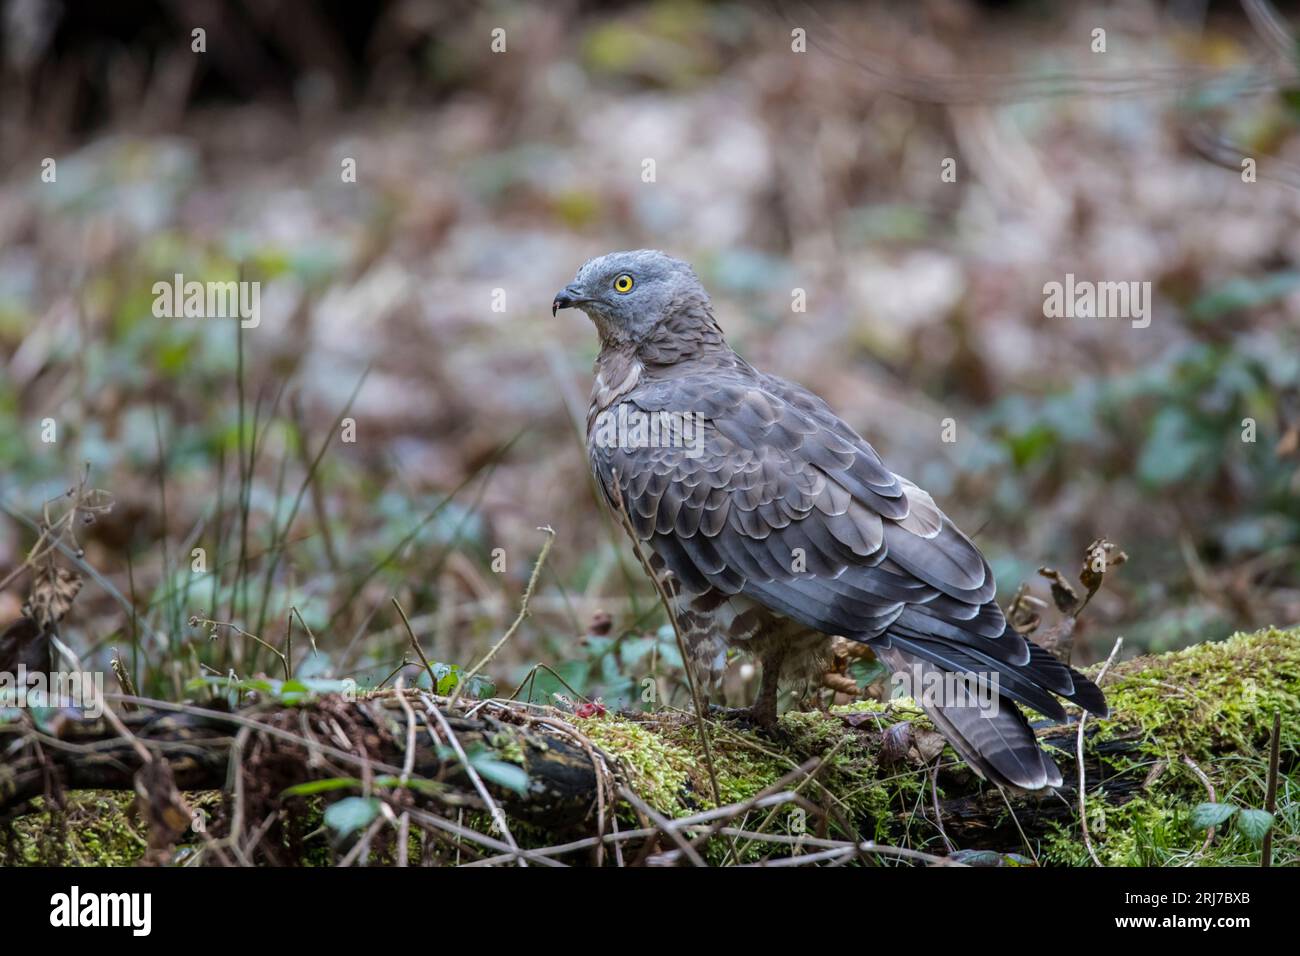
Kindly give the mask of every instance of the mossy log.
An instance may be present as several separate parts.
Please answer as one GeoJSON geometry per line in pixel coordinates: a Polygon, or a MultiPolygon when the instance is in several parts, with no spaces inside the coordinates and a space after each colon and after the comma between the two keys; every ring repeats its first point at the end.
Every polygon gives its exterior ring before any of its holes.
{"type": "MultiPolygon", "coordinates": [[[[121,736],[105,719],[75,719],[61,715],[54,727],[58,743],[24,747],[0,764],[0,816],[16,814],[35,798],[59,797],[60,792],[82,790],[132,790],[142,765],[139,745],[167,764],[173,784],[180,791],[218,790],[227,786],[238,728],[262,723],[274,729],[300,728],[297,715],[310,713],[328,723],[356,706],[333,696],[298,707],[257,707],[231,714],[205,707],[182,712],[148,709],[122,718],[132,737],[121,736]]],[[[487,782],[487,787],[512,815],[562,828],[583,820],[594,797],[596,782],[592,762],[586,751],[572,741],[500,722],[447,717],[458,743],[469,753],[488,753],[522,767],[531,782],[525,794],[487,782]]],[[[336,753],[367,759],[371,771],[399,775],[404,768],[404,738],[387,725],[399,712],[379,718],[386,727],[366,719],[350,721],[340,740],[322,739],[323,761],[314,769],[311,747],[282,739],[257,753],[245,771],[259,774],[259,790],[272,783],[285,788],[324,776],[320,771],[332,764],[340,775],[359,777],[362,771],[346,759],[332,759],[336,753]]],[[[455,754],[423,733],[417,734],[411,777],[445,783],[449,792],[475,793],[455,754]]],[[[0,725],[0,747],[12,751],[10,738],[23,735],[21,727],[0,725]]]]}
{"type": "MultiPolygon", "coordinates": [[[[547,846],[595,833],[598,773],[591,757],[599,753],[643,805],[636,809],[605,791],[606,801],[631,824],[645,821],[646,808],[671,819],[709,809],[715,780],[721,802],[740,804],[780,783],[805,797],[805,807],[750,813],[743,826],[775,834],[803,833],[805,825],[837,838],[847,826],[860,838],[936,853],[989,850],[1047,863],[1080,864],[1090,860],[1079,831],[1075,725],[1042,725],[1037,732],[1061,765],[1066,785],[1051,795],[1005,795],[981,781],[951,754],[911,701],[865,702],[827,712],[793,712],[783,715],[777,734],[763,735],[725,721],[709,720],[713,771],[709,772],[693,717],[673,712],[539,718],[524,709],[481,708],[478,716],[446,718],[464,751],[521,766],[529,781],[523,789],[483,781],[528,846],[547,846]],[[808,806],[826,811],[820,823],[807,817],[808,806]]],[[[1296,771],[1300,709],[1300,631],[1270,629],[1176,652],[1116,663],[1104,679],[1113,716],[1086,722],[1084,764],[1088,821],[1094,849],[1104,864],[1141,864],[1222,860],[1206,853],[1205,833],[1192,827],[1190,808],[1210,797],[1260,807],[1274,713],[1282,717],[1282,774],[1296,771]]],[[[348,702],[331,696],[292,707],[266,705],[237,713],[145,710],[125,716],[135,740],[125,739],[104,722],[61,716],[35,736],[29,719],[0,725],[0,818],[57,805],[68,790],[129,790],[136,786],[144,746],[182,791],[229,789],[233,750],[244,775],[243,799],[284,806],[284,789],[314,779],[362,776],[354,761],[364,756],[370,773],[399,774],[404,765],[407,718],[396,700],[348,702]]],[[[472,808],[484,805],[456,755],[420,726],[412,774],[437,784],[429,800],[472,808]]],[[[1282,831],[1276,844],[1295,854],[1296,834],[1282,831]]],[[[773,849],[754,840],[745,852],[760,855],[773,849]]]]}

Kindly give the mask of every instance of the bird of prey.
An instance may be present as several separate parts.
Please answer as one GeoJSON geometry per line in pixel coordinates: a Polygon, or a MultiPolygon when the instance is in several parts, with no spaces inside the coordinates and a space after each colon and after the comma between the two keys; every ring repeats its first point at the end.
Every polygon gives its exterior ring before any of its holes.
{"type": "Polygon", "coordinates": [[[694,674],[711,686],[721,678],[729,648],[743,648],[762,661],[761,689],[750,715],[761,726],[776,724],[778,686],[808,686],[824,673],[834,635],[865,643],[888,668],[940,693],[913,695],[961,757],[987,780],[1028,791],[1061,785],[1060,771],[1038,744],[1016,701],[1058,721],[1066,717],[1058,696],[1103,717],[1108,709],[1097,685],[1009,627],[995,599],[994,575],[978,549],[917,485],[888,469],[872,446],[811,391],[749,366],[726,342],[701,283],[687,264],[656,250],[614,252],[588,261],[554,299],[552,309],[579,308],[594,322],[601,340],[587,423],[589,463],[607,504],[628,528],[671,606],[694,674]]]}

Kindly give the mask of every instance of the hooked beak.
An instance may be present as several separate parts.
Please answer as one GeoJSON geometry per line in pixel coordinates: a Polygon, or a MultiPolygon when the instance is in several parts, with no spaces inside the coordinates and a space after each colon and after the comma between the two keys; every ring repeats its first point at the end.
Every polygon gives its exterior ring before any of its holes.
{"type": "Polygon", "coordinates": [[[555,296],[552,305],[552,313],[554,317],[559,309],[572,307],[588,301],[582,294],[582,290],[574,284],[569,284],[555,296]]]}

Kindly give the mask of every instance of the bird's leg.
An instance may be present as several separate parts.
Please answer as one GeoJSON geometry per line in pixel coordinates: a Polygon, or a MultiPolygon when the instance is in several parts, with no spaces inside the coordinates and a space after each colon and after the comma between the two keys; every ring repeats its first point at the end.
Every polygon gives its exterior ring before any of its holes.
{"type": "Polygon", "coordinates": [[[773,728],[777,723],[778,686],[782,666],[786,651],[783,642],[776,641],[761,656],[762,673],[759,694],[751,709],[751,719],[758,727],[773,728]]]}

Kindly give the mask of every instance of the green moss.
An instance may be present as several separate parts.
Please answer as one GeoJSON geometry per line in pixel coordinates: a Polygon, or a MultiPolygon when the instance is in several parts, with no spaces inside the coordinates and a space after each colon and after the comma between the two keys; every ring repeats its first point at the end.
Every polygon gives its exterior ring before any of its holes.
{"type": "Polygon", "coordinates": [[[108,791],[81,791],[68,794],[67,809],[61,812],[45,808],[45,800],[34,801],[37,809],[18,818],[12,823],[8,841],[0,840],[0,864],[16,865],[132,866],[138,862],[147,848],[144,826],[134,810],[134,794],[108,791]]]}
{"type": "MultiPolygon", "coordinates": [[[[1295,765],[1296,736],[1285,731],[1300,719],[1300,631],[1271,628],[1252,633],[1237,633],[1226,641],[1201,644],[1157,657],[1142,657],[1113,666],[1103,685],[1114,716],[1097,722],[1098,732],[1088,743],[1089,750],[1121,738],[1138,738],[1134,755],[1107,759],[1116,770],[1148,775],[1142,795],[1118,805],[1107,801],[1104,789],[1088,798],[1088,822],[1096,853],[1104,865],[1127,866],[1186,864],[1257,865],[1260,849],[1230,828],[1222,829],[1210,846],[1205,848],[1205,832],[1191,826],[1191,807],[1210,798],[1198,768],[1215,787],[1215,800],[1249,808],[1263,807],[1274,713],[1283,715],[1283,767],[1295,765]]],[[[1274,856],[1276,865],[1300,862],[1295,843],[1300,781],[1284,772],[1281,779],[1274,856]]],[[[1047,860],[1071,866],[1091,863],[1077,826],[1056,828],[1045,844],[1047,860]]]]}
{"type": "MultiPolygon", "coordinates": [[[[1089,828],[1098,857],[1107,865],[1166,865],[1190,862],[1257,863],[1259,849],[1232,831],[1220,832],[1209,849],[1202,853],[1205,835],[1191,826],[1191,807],[1209,798],[1203,781],[1183,759],[1189,756],[1214,784],[1217,799],[1246,807],[1262,807],[1273,712],[1293,721],[1300,716],[1300,632],[1268,629],[1155,657],[1145,657],[1114,665],[1104,684],[1114,717],[1089,722],[1098,730],[1087,745],[1095,752],[1100,745],[1114,772],[1151,776],[1139,797],[1111,803],[1104,788],[1088,797],[1089,828]],[[1116,756],[1113,743],[1130,742],[1131,750],[1116,756]]],[[[775,740],[723,723],[712,723],[711,741],[720,797],[724,803],[741,802],[773,784],[810,755],[829,755],[809,796],[819,804],[830,793],[838,810],[867,837],[922,849],[935,839],[934,831],[919,811],[931,798],[924,768],[877,766],[874,736],[847,726],[857,713],[880,717],[881,726],[907,719],[923,730],[933,726],[911,700],[863,701],[827,713],[785,713],[775,740]]],[[[582,723],[583,730],[621,763],[633,787],[659,812],[678,818],[712,805],[711,789],[694,720],[662,717],[642,720],[612,715],[582,723]]],[[[1039,855],[1044,863],[1091,865],[1076,824],[1055,827],[1043,841],[1039,855]]],[[[1279,864],[1292,857],[1300,782],[1283,777],[1275,858],[1279,864]]],[[[794,833],[798,821],[787,808],[767,822],[767,832],[794,833]]],[[[709,854],[730,852],[725,841],[713,841],[709,854]]],[[[766,814],[752,815],[744,826],[755,826],[766,814]]]]}
{"type": "MultiPolygon", "coordinates": [[[[1089,803],[1089,829],[1098,858],[1106,866],[1157,866],[1169,863],[1168,848],[1188,845],[1187,841],[1195,838],[1189,831],[1187,808],[1182,801],[1167,794],[1156,793],[1146,798],[1133,800],[1117,806],[1108,805],[1101,797],[1089,803]]],[[[1054,825],[1041,855],[1045,861],[1061,865],[1091,866],[1092,862],[1077,826],[1065,827],[1054,825]]]]}
{"type": "MultiPolygon", "coordinates": [[[[894,822],[900,812],[909,809],[923,786],[924,772],[881,775],[870,737],[849,726],[838,713],[793,712],[782,715],[776,736],[769,737],[724,723],[710,722],[710,741],[719,795],[723,804],[741,803],[768,789],[813,755],[824,759],[812,782],[797,778],[787,784],[820,806],[830,801],[840,818],[851,822],[864,838],[897,838],[894,822]]],[[[582,730],[608,753],[616,756],[632,787],[651,807],[669,817],[683,817],[713,806],[712,786],[694,719],[673,716],[647,720],[611,715],[581,723],[582,730]]],[[[814,822],[802,811],[786,807],[767,820],[769,810],[756,810],[740,827],[752,830],[763,822],[765,832],[796,836],[814,822]]],[[[771,848],[742,841],[712,841],[705,853],[715,863],[743,848],[740,860],[757,859],[771,848]]]]}
{"type": "Polygon", "coordinates": [[[703,780],[695,753],[638,721],[609,713],[602,717],[583,721],[578,725],[582,732],[609,754],[615,756],[637,794],[656,810],[668,816],[680,816],[692,811],[686,809],[698,782],[703,780]]]}
{"type": "Polygon", "coordinates": [[[1300,631],[1270,628],[1253,633],[1239,633],[1222,642],[1206,643],[1157,657],[1143,657],[1117,665],[1106,679],[1105,690],[1115,718],[1101,722],[1101,740],[1139,727],[1144,735],[1144,748],[1153,756],[1171,760],[1185,755],[1197,760],[1232,750],[1250,750],[1268,741],[1274,713],[1300,715],[1300,631]]]}
{"type": "Polygon", "coordinates": [[[526,766],[526,758],[518,735],[503,731],[499,731],[490,736],[489,741],[494,751],[494,755],[497,759],[515,764],[519,766],[526,766]]]}

